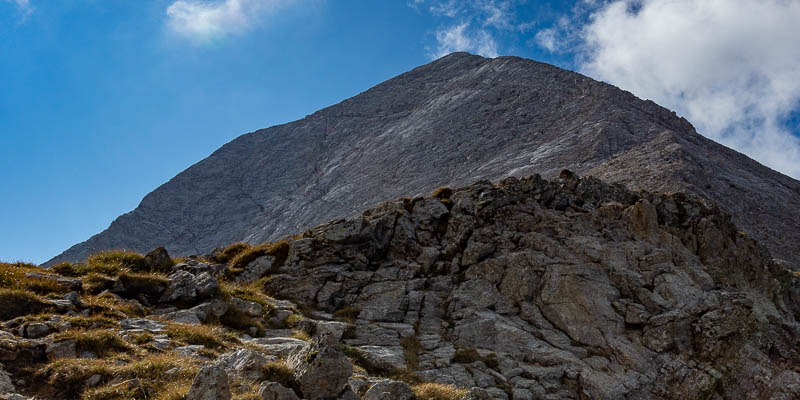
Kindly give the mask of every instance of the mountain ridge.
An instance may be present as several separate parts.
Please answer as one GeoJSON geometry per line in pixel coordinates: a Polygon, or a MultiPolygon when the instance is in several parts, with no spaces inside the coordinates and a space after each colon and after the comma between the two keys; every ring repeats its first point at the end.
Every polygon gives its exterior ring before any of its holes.
{"type": "Polygon", "coordinates": [[[457,52],[388,80],[342,102],[320,110],[300,120],[241,135],[147,195],[136,209],[119,217],[106,230],[54,257],[47,265],[63,260],[79,261],[95,251],[120,247],[143,252],[162,244],[175,255],[210,252],[216,246],[237,241],[264,242],[332,219],[354,215],[385,200],[427,192],[441,185],[459,186],[481,179],[500,179],[508,175],[523,176],[537,171],[550,178],[564,168],[627,185],[634,189],[690,193],[711,199],[731,213],[743,229],[762,242],[779,258],[800,266],[800,254],[790,246],[800,240],[800,216],[791,210],[800,209],[800,183],[699,135],[687,120],[664,108],[605,83],[551,65],[514,57],[484,58],[457,52]]]}

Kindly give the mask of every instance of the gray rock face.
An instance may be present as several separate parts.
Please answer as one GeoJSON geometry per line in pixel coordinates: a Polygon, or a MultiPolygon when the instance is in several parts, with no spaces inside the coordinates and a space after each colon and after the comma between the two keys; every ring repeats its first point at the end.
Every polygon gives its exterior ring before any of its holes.
{"type": "MultiPolygon", "coordinates": [[[[547,181],[538,176],[520,179],[508,178],[496,186],[486,181],[453,191],[447,198],[428,197],[384,203],[359,217],[320,226],[290,240],[288,260],[264,283],[266,291],[335,315],[340,310],[359,310],[353,327],[341,340],[358,352],[367,369],[392,371],[408,367],[423,381],[476,389],[466,398],[570,399],[800,398],[800,376],[792,368],[800,363],[800,280],[756,241],[736,228],[729,216],[700,198],[629,191],[625,187],[565,173],[562,179],[547,181]],[[445,205],[444,212],[431,213],[431,200],[445,205]]],[[[332,382],[331,371],[345,370],[347,362],[332,346],[324,350],[318,343],[293,352],[288,361],[308,390],[317,390],[323,382],[332,382]]],[[[404,398],[386,389],[373,392],[375,398],[404,398]]],[[[337,396],[339,383],[311,397],[337,396]]],[[[355,391],[367,389],[350,381],[355,391]]]]}
{"type": "MultiPolygon", "coordinates": [[[[143,252],[163,244],[173,255],[204,254],[219,245],[239,241],[258,243],[297,232],[332,219],[351,216],[386,200],[428,192],[441,185],[460,186],[482,179],[498,180],[510,175],[521,176],[537,173],[553,178],[562,168],[651,191],[692,193],[716,201],[744,231],[767,246],[775,256],[800,266],[800,212],[800,183],[697,134],[691,125],[670,111],[604,83],[545,64],[513,57],[489,59],[457,52],[387,81],[361,94],[299,120],[240,136],[146,196],[135,210],[116,219],[108,229],[52,259],[49,266],[61,260],[78,261],[99,250],[122,248],[143,252]]],[[[469,251],[468,259],[491,249],[479,246],[469,251]]]]}
{"type": "Polygon", "coordinates": [[[46,351],[46,355],[48,360],[54,360],[64,358],[71,358],[76,356],[76,341],[71,339],[52,343],[47,346],[46,351]]]}
{"type": "Polygon", "coordinates": [[[214,365],[207,365],[200,370],[196,376],[189,392],[186,396],[186,400],[231,400],[231,394],[227,375],[222,367],[214,365]]]}
{"type": "Polygon", "coordinates": [[[410,400],[414,398],[414,395],[407,383],[403,382],[389,380],[385,380],[376,383],[368,390],[362,398],[364,400],[410,400]]]}
{"type": "Polygon", "coordinates": [[[219,288],[219,284],[218,280],[207,272],[202,272],[196,275],[183,270],[179,270],[168,276],[169,284],[159,300],[162,302],[170,302],[177,301],[185,303],[193,303],[210,297],[215,294],[219,288]]]}
{"type": "Polygon", "coordinates": [[[294,376],[298,383],[304,399],[315,400],[336,398],[343,392],[354,367],[340,349],[338,343],[328,337],[323,336],[317,338],[312,346],[303,347],[293,353],[287,358],[286,362],[294,371],[294,376]]]}
{"type": "Polygon", "coordinates": [[[0,394],[6,394],[15,392],[15,387],[7,372],[0,367],[0,394]]]}
{"type": "Polygon", "coordinates": [[[258,394],[262,400],[300,400],[298,396],[290,389],[283,386],[278,383],[274,382],[264,382],[260,385],[258,394]]]}
{"type": "Polygon", "coordinates": [[[263,375],[262,368],[267,362],[276,360],[276,357],[268,357],[255,351],[247,349],[241,349],[234,352],[221,355],[216,361],[216,364],[222,367],[229,375],[246,378],[253,381],[257,381],[261,380],[263,375]]]}

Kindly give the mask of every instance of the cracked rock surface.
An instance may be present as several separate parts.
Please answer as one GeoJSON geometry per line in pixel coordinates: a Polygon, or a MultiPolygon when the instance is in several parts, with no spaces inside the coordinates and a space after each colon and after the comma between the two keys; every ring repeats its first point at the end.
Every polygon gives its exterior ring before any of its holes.
{"type": "MultiPolygon", "coordinates": [[[[416,374],[426,380],[466,388],[485,388],[492,398],[576,399],[798,398],[800,394],[798,308],[800,292],[796,276],[770,258],[768,251],[734,226],[729,216],[707,202],[686,196],[649,194],[566,173],[552,183],[535,176],[523,179],[509,178],[496,186],[484,181],[439,197],[428,196],[385,203],[355,218],[331,222],[289,240],[291,250],[286,263],[266,279],[267,292],[334,314],[344,308],[357,309],[354,331],[342,338],[345,344],[368,349],[370,354],[404,357],[399,342],[413,338],[419,345],[416,374]]],[[[369,390],[368,398],[376,397],[379,389],[369,390]]]]}

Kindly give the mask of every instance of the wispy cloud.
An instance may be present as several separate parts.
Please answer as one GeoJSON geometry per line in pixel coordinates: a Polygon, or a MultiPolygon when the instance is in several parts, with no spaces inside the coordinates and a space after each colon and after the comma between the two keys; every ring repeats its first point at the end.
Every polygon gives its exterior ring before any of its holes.
{"type": "Polygon", "coordinates": [[[467,33],[470,22],[460,24],[436,31],[437,47],[436,51],[433,55],[433,58],[438,58],[456,51],[466,51],[482,55],[488,57],[497,57],[498,55],[496,43],[492,36],[484,30],[478,30],[467,33]]]}
{"type": "Polygon", "coordinates": [[[250,29],[258,23],[263,21],[266,15],[285,3],[291,2],[291,0],[219,0],[215,1],[187,0],[177,0],[167,8],[168,24],[173,31],[196,42],[203,42],[232,34],[240,34],[250,29]]]}
{"type": "Polygon", "coordinates": [[[16,6],[21,16],[23,22],[29,15],[33,13],[34,9],[33,5],[31,4],[30,0],[2,0],[9,3],[14,3],[16,6]]]}
{"type": "Polygon", "coordinates": [[[601,79],[672,109],[687,117],[702,134],[746,154],[764,164],[796,178],[800,177],[800,125],[790,117],[800,110],[800,47],[796,44],[800,33],[800,2],[777,0],[704,0],[615,0],[584,2],[568,16],[535,34],[535,41],[543,48],[556,52],[574,53],[579,71],[597,79],[601,79]]]}
{"type": "Polygon", "coordinates": [[[412,7],[418,10],[424,10],[447,21],[434,31],[436,42],[435,50],[430,53],[432,58],[438,58],[455,51],[467,51],[489,57],[495,57],[499,55],[499,50],[497,36],[510,31],[524,31],[530,28],[530,24],[520,22],[516,20],[517,16],[514,9],[521,1],[509,0],[414,0],[407,3],[412,7]]]}

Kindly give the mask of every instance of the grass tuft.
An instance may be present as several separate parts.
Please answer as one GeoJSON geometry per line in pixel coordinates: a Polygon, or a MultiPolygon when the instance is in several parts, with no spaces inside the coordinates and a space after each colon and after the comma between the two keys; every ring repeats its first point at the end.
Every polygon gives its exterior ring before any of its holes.
{"type": "Polygon", "coordinates": [[[276,382],[286,387],[299,391],[299,386],[297,381],[295,380],[293,370],[282,361],[272,361],[265,364],[262,368],[262,372],[265,381],[276,382]]]}
{"type": "Polygon", "coordinates": [[[99,252],[90,256],[87,260],[87,272],[95,272],[110,275],[115,275],[119,273],[124,269],[135,271],[143,271],[147,269],[147,265],[144,257],[137,253],[121,250],[112,250],[99,252]]]}
{"type": "Polygon", "coordinates": [[[488,367],[492,369],[497,369],[499,365],[497,358],[494,354],[487,356],[482,356],[478,353],[476,349],[472,348],[468,348],[464,349],[460,349],[456,350],[453,358],[453,362],[464,364],[469,364],[476,361],[481,361],[488,367]]]}
{"type": "Polygon", "coordinates": [[[353,306],[346,306],[342,308],[337,310],[333,314],[334,317],[343,320],[347,321],[351,323],[354,323],[358,317],[361,311],[359,307],[353,306]]]}
{"type": "Polygon", "coordinates": [[[275,259],[272,264],[272,269],[278,268],[283,265],[288,257],[290,247],[288,241],[284,240],[273,243],[266,243],[256,246],[247,248],[239,253],[228,262],[231,269],[242,269],[247,265],[256,259],[265,255],[273,256],[275,259]]]}
{"type": "Polygon", "coordinates": [[[460,398],[466,394],[467,390],[448,385],[436,383],[420,383],[422,384],[413,385],[412,390],[417,400],[455,400],[460,398]]]}
{"type": "Polygon", "coordinates": [[[0,289],[0,320],[5,321],[21,316],[38,314],[53,310],[53,306],[37,295],[23,290],[13,289],[0,289]]]}
{"type": "Polygon", "coordinates": [[[48,273],[43,269],[35,265],[18,262],[13,264],[5,263],[0,263],[0,288],[17,290],[33,292],[42,295],[67,293],[68,289],[63,287],[53,280],[49,279],[30,278],[25,275],[29,273],[48,273]]]}
{"type": "Polygon", "coordinates": [[[72,339],[76,341],[76,347],[78,352],[90,351],[100,357],[108,357],[114,354],[133,351],[133,347],[120,338],[114,330],[103,329],[87,330],[80,329],[68,331],[57,335],[53,341],[72,339]]]}
{"type": "Polygon", "coordinates": [[[416,336],[411,336],[401,340],[401,346],[403,347],[408,371],[417,371],[419,366],[419,354],[422,350],[422,347],[416,336]]]}
{"type": "Polygon", "coordinates": [[[250,244],[241,242],[232,244],[227,247],[218,254],[213,257],[215,262],[220,263],[227,263],[241,253],[248,250],[252,247],[250,244]]]}
{"type": "Polygon", "coordinates": [[[449,199],[453,192],[452,188],[446,187],[439,187],[432,193],[433,197],[436,197],[440,199],[449,199]]]}
{"type": "Polygon", "coordinates": [[[221,350],[226,348],[228,343],[238,344],[239,341],[235,334],[225,331],[222,327],[207,325],[191,325],[171,322],[166,325],[165,331],[169,338],[190,345],[202,345],[208,348],[216,350],[221,350]]]}

